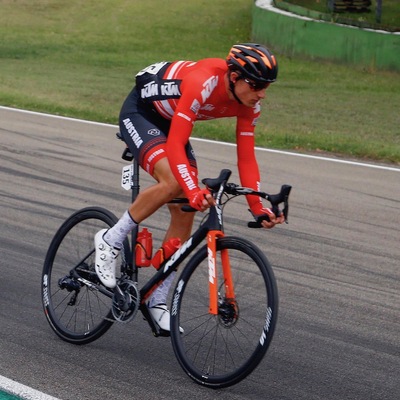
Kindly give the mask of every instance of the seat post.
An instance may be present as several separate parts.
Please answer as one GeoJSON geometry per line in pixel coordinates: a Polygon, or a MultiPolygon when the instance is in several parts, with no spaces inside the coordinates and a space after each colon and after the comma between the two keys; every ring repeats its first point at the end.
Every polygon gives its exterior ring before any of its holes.
{"type": "MultiPolygon", "coordinates": [[[[132,162],[133,164],[133,169],[131,189],[132,193],[132,204],[136,199],[140,191],[139,174],[139,168],[140,170],[139,164],[136,159],[133,158],[132,162]]],[[[137,237],[138,230],[140,229],[138,225],[137,229],[132,230],[131,235],[131,258],[130,262],[132,266],[132,272],[133,270],[132,278],[136,283],[138,280],[138,268],[135,262],[135,249],[137,237]]]]}
{"type": "Polygon", "coordinates": [[[131,185],[132,193],[132,201],[133,203],[136,199],[138,195],[140,190],[139,175],[139,170],[140,168],[138,163],[136,159],[133,159],[133,167],[132,186],[131,185]]]}

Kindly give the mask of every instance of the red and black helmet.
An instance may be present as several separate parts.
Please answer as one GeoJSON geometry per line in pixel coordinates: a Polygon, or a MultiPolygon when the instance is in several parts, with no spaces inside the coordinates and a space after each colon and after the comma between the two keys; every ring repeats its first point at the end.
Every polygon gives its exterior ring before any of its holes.
{"type": "Polygon", "coordinates": [[[230,70],[239,72],[244,77],[258,83],[266,83],[275,82],[277,78],[278,68],[275,56],[265,47],[259,44],[249,43],[243,43],[241,44],[237,44],[232,47],[227,58],[227,63],[230,70]]]}

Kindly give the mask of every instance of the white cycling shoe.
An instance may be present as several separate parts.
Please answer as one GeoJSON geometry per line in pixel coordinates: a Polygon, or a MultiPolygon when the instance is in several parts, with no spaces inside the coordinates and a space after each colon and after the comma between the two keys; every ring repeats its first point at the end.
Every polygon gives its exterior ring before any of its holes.
{"type": "Polygon", "coordinates": [[[103,285],[111,289],[113,289],[116,285],[116,259],[119,254],[119,250],[109,245],[103,238],[104,233],[107,232],[107,229],[103,229],[96,233],[94,241],[95,247],[96,254],[95,255],[95,270],[99,278],[103,285]]]}
{"type": "MultiPolygon", "coordinates": [[[[159,327],[162,331],[170,332],[170,313],[166,305],[167,304],[159,304],[152,307],[148,307],[149,312],[154,321],[159,327]]],[[[180,327],[180,333],[184,333],[184,331],[182,327],[180,327]]]]}

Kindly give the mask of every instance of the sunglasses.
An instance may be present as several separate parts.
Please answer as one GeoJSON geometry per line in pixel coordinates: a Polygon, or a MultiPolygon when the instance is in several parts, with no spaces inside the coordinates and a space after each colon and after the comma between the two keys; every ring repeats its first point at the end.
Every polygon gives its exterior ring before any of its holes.
{"type": "Polygon", "coordinates": [[[269,87],[270,83],[261,83],[263,82],[258,83],[250,80],[246,78],[243,78],[245,82],[249,85],[251,90],[254,91],[259,91],[265,89],[269,87]]]}

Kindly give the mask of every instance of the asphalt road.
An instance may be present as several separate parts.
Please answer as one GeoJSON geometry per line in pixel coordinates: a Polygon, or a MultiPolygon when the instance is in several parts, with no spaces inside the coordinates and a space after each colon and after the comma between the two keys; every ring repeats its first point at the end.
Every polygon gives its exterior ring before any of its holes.
{"type": "MultiPolygon", "coordinates": [[[[264,249],[274,268],[280,292],[280,314],[275,336],[262,364],[250,377],[233,387],[216,391],[196,385],[184,374],[175,358],[168,338],[154,338],[140,315],[130,324],[116,324],[102,338],[87,346],[75,346],[62,341],[52,332],[42,312],[40,289],[41,268],[50,240],[63,220],[76,210],[91,205],[104,206],[120,216],[127,206],[130,195],[120,187],[120,170],[125,163],[120,157],[124,145],[114,138],[116,127],[93,124],[0,108],[0,222],[0,375],[64,400],[127,399],[179,399],[364,400],[400,400],[400,169],[338,162],[316,158],[308,158],[259,150],[258,154],[265,190],[276,192],[284,182],[293,185],[289,223],[271,231],[247,229],[246,224],[249,215],[245,203],[240,201],[227,208],[226,232],[244,235],[264,249]]],[[[224,144],[193,141],[202,177],[216,176],[222,167],[234,170],[233,181],[237,180],[235,148],[224,144]]],[[[156,240],[160,240],[167,223],[167,211],[163,209],[147,222],[156,240]]],[[[142,187],[150,184],[148,177],[143,173],[142,187]]]]}

